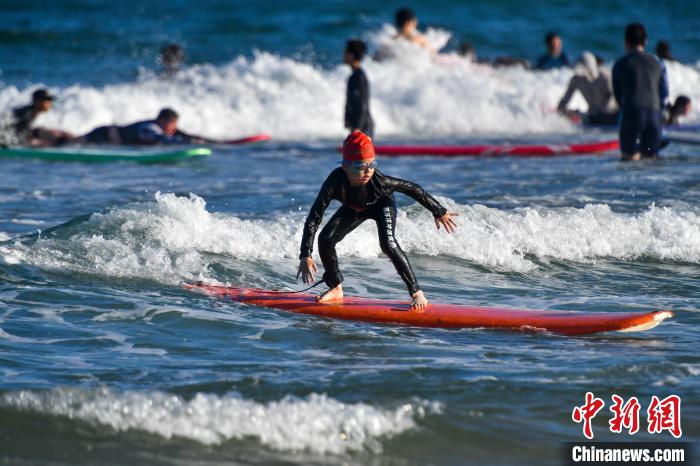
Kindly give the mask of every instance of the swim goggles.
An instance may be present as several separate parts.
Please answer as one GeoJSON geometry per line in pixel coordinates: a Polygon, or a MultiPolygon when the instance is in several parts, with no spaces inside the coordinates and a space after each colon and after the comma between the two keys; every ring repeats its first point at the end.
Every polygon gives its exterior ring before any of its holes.
{"type": "Polygon", "coordinates": [[[362,172],[366,171],[373,170],[378,166],[376,161],[368,163],[366,162],[356,161],[354,162],[342,162],[344,166],[348,167],[357,172],[362,172]]]}

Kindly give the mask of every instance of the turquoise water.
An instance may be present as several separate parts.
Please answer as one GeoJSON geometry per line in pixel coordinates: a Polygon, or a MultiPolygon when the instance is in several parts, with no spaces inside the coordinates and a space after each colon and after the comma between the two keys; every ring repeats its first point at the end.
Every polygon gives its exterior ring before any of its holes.
{"type": "MultiPolygon", "coordinates": [[[[59,99],[43,123],[79,133],[95,125],[147,117],[165,103],[180,110],[184,129],[222,138],[271,131],[272,143],[214,150],[213,157],[173,165],[81,164],[3,159],[0,195],[0,459],[8,464],[384,464],[560,464],[560,442],[583,439],[581,427],[571,421],[571,411],[590,390],[608,403],[593,425],[598,440],[672,440],[669,434],[614,435],[606,431],[611,394],[639,397],[644,410],[651,396],[681,395],[684,439],[695,441],[699,436],[700,360],[696,352],[700,288],[700,160],[693,146],[670,145],[661,161],[622,165],[613,154],[537,159],[380,159],[383,172],[416,181],[460,214],[455,236],[435,231],[429,212],[400,195],[397,234],[428,297],[434,301],[538,309],[623,312],[670,309],[676,316],[650,332],[569,338],[541,333],[401,328],[311,318],[209,298],[183,289],[181,283],[197,280],[273,288],[300,288],[294,280],[303,219],[324,177],[336,166],[346,70],[334,62],[347,35],[375,36],[397,5],[329,2],[169,3],[168,11],[135,3],[55,2],[45,6],[17,2],[2,5],[13,26],[0,33],[1,104],[9,107],[27,98],[35,84],[48,84],[59,99]],[[164,83],[152,74],[157,49],[171,39],[186,45],[190,64],[176,79],[164,83]]],[[[615,138],[614,133],[581,131],[550,113],[571,74],[497,70],[456,62],[440,66],[418,56],[412,63],[366,64],[373,87],[373,105],[379,138],[393,142],[566,142],[615,138]]],[[[697,93],[697,5],[689,3],[594,2],[587,9],[558,2],[438,3],[414,4],[425,25],[453,33],[447,48],[465,37],[484,55],[537,56],[543,31],[559,28],[571,53],[592,47],[611,61],[618,53],[619,27],[630,19],[644,18],[653,37],[668,37],[682,63],[670,66],[672,92],[697,93]]],[[[404,287],[380,251],[372,224],[350,235],[339,247],[347,294],[405,299],[404,287]]]]}

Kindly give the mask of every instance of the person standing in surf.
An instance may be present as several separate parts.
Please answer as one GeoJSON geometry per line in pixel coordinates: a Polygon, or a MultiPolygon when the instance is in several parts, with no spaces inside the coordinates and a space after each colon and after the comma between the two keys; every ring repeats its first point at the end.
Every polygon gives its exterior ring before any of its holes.
{"type": "Polygon", "coordinates": [[[615,63],[612,74],[614,95],[621,111],[621,118],[619,132],[620,148],[623,161],[636,161],[644,157],[653,158],[657,157],[661,142],[661,130],[662,122],[661,103],[668,97],[668,90],[659,61],[654,57],[644,51],[647,41],[646,29],[639,23],[632,23],[625,28],[625,46],[627,54],[615,63]]]}
{"type": "Polygon", "coordinates": [[[344,140],[342,166],[332,171],[323,184],[305,222],[300,251],[300,262],[297,274],[308,285],[315,281],[316,265],[312,258],[314,238],[325,211],[332,200],[338,200],[343,204],[330,219],[319,235],[319,254],[325,270],[323,280],[330,289],[317,298],[320,303],[342,302],[343,296],[342,284],[343,277],[339,269],[335,245],[365,221],[371,219],[377,223],[381,251],[388,256],[406,285],[412,300],[411,307],[419,309],[425,308],[428,302],[418,283],[406,256],[395,237],[396,205],[393,193],[400,192],[413,198],[433,214],[437,228],[444,227],[446,232],[452,233],[457,226],[452,218],[458,214],[447,211],[437,200],[414,183],[385,175],[376,169],[376,159],[372,139],[360,131],[354,131],[344,140]]]}
{"type": "Polygon", "coordinates": [[[370,90],[367,78],[361,66],[361,62],[366,52],[366,46],[364,42],[360,40],[348,40],[344,52],[344,63],[351,67],[352,72],[347,84],[346,100],[344,124],[347,129],[351,132],[358,130],[373,138],[374,124],[370,114],[369,107],[370,90]]]}

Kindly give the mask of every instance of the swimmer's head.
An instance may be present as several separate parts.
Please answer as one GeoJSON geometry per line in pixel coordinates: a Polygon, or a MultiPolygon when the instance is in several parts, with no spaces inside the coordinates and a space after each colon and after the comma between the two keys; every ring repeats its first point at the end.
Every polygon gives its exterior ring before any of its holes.
{"type": "Polygon", "coordinates": [[[395,16],[395,24],[398,31],[402,33],[412,33],[417,28],[418,22],[417,18],[414,12],[411,9],[403,7],[396,11],[395,16]]]}
{"type": "Polygon", "coordinates": [[[169,108],[163,108],[159,113],[156,119],[156,123],[163,129],[163,132],[169,136],[173,136],[177,131],[177,126],[179,115],[173,110],[169,108]]]}
{"type": "Polygon", "coordinates": [[[562,50],[563,46],[562,40],[560,36],[557,32],[549,32],[545,37],[545,43],[551,56],[556,56],[560,55],[562,50]]]}
{"type": "Polygon", "coordinates": [[[371,179],[374,173],[376,166],[376,159],[374,147],[372,139],[360,131],[354,131],[347,137],[343,143],[343,159],[342,166],[351,184],[356,186],[368,183],[371,179]]]}
{"type": "Polygon", "coordinates": [[[34,91],[32,95],[32,103],[35,109],[41,112],[45,112],[51,109],[53,100],[53,96],[51,96],[47,89],[39,89],[34,91]]]}

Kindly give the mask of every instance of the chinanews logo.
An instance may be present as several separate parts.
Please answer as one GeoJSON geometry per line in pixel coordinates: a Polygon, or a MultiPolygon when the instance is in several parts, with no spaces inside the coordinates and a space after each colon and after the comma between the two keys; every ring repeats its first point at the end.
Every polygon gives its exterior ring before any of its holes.
{"type": "MultiPolygon", "coordinates": [[[[659,434],[667,431],[674,437],[678,439],[682,436],[681,419],[681,398],[677,395],[670,395],[662,399],[654,395],[651,399],[646,410],[647,418],[647,425],[646,429],[649,434],[659,434]]],[[[625,429],[629,435],[635,435],[640,429],[640,417],[641,405],[637,397],[631,397],[627,401],[614,393],[611,398],[613,402],[609,409],[613,413],[613,417],[608,421],[610,431],[614,433],[622,433],[625,429]]],[[[573,421],[582,425],[583,435],[588,439],[594,439],[592,421],[605,405],[605,400],[596,397],[592,392],[586,392],[584,405],[574,407],[571,417],[573,421]]]]}
{"type": "MultiPolygon", "coordinates": [[[[613,442],[566,442],[566,464],[570,465],[587,464],[606,465],[629,464],[651,464],[688,465],[693,464],[693,445],[688,442],[675,441],[613,442]]],[[[608,424],[609,431],[615,434],[625,434],[632,436],[644,430],[651,435],[668,433],[675,439],[680,439],[683,435],[681,423],[681,398],[677,395],[671,395],[661,398],[655,395],[650,398],[645,410],[639,399],[633,396],[626,400],[617,394],[612,394],[609,409],[611,415],[608,424]],[[642,422],[642,413],[646,413],[645,426],[642,422]]],[[[592,420],[604,410],[607,401],[597,397],[591,392],[587,392],[582,405],[574,407],[571,413],[572,421],[581,425],[583,436],[590,441],[595,437],[592,420]]]]}

